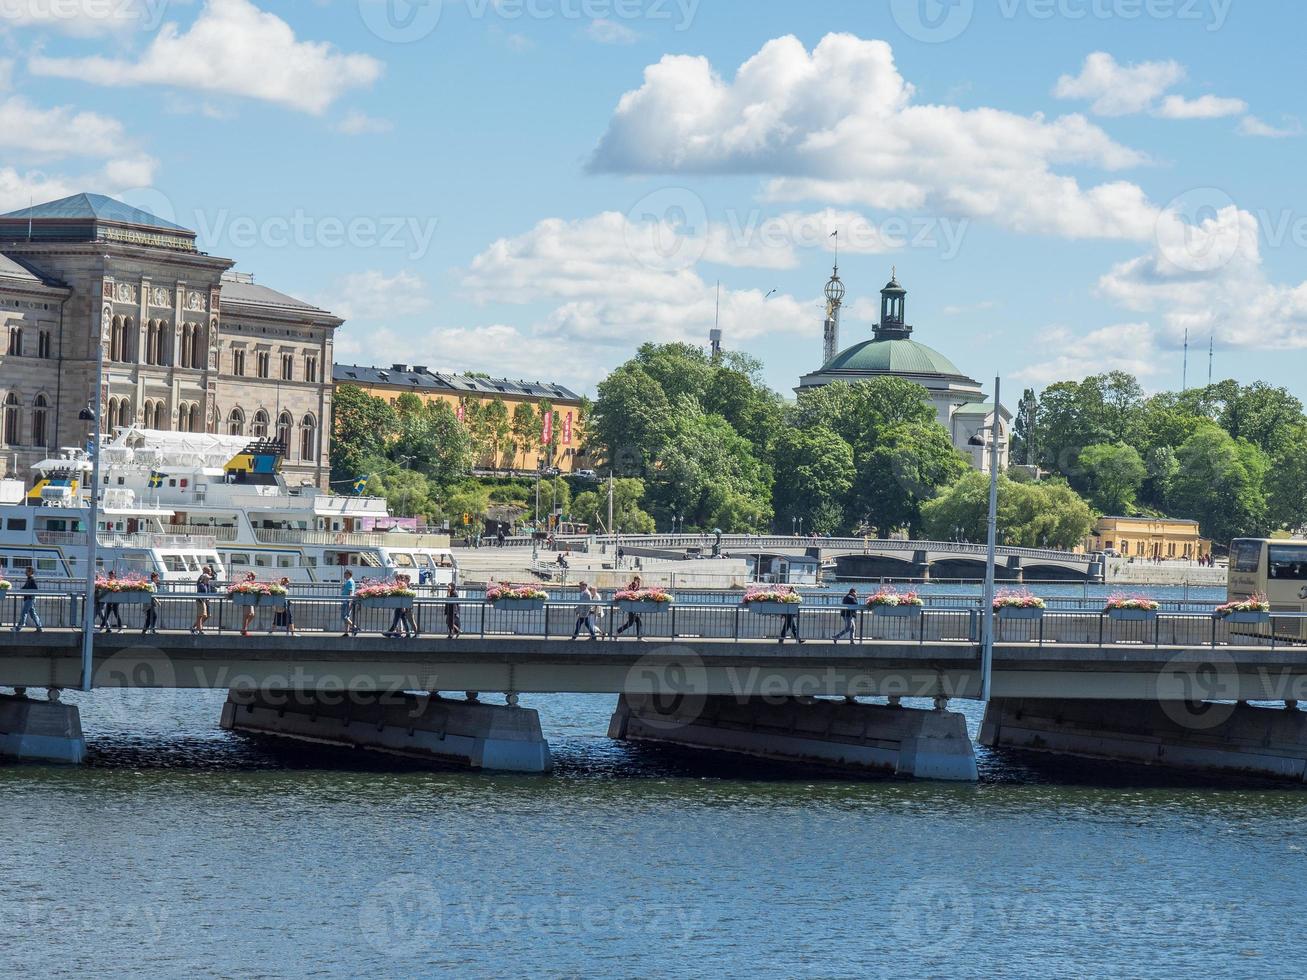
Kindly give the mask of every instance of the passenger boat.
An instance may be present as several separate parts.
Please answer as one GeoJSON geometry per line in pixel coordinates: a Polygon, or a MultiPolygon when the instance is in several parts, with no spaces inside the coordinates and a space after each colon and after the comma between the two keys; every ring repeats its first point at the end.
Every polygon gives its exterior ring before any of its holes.
{"type": "MultiPolygon", "coordinates": [[[[239,436],[149,430],[134,426],[120,430],[101,447],[101,487],[96,564],[121,572],[158,573],[164,581],[194,581],[204,563],[213,565],[220,580],[253,571],[261,578],[287,577],[296,583],[339,583],[348,568],[359,579],[385,578],[401,572],[439,587],[457,579],[448,534],[419,532],[401,527],[389,514],[384,499],[362,495],[333,495],[313,485],[289,487],[281,473],[282,448],[278,442],[239,436]]],[[[71,448],[36,464],[34,484],[29,492],[19,480],[0,480],[0,572],[34,565],[42,582],[85,576],[87,492],[92,466],[85,449],[71,448]]]]}

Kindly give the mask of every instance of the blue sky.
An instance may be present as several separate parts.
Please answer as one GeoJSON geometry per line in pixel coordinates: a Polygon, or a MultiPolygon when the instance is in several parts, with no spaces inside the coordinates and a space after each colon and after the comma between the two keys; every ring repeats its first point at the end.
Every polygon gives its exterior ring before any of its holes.
{"type": "Polygon", "coordinates": [[[1301,193],[1303,66],[1295,51],[1307,14],[1291,0],[869,0],[815,3],[708,0],[302,0],[0,0],[0,208],[89,189],[114,194],[198,230],[204,250],[228,256],[263,283],[332,308],[349,319],[338,337],[338,360],[413,363],[559,381],[587,391],[642,340],[707,340],[719,283],[726,345],[759,355],[771,385],[786,392],[821,359],[821,290],[832,263],[830,231],[841,230],[845,346],[868,336],[879,288],[896,265],[916,335],[986,383],[1001,372],[1006,390],[1118,367],[1136,372],[1149,390],[1180,386],[1182,337],[1190,330],[1190,383],[1206,379],[1208,338],[1215,337],[1217,376],[1282,383],[1305,399],[1307,202],[1301,193]]]}

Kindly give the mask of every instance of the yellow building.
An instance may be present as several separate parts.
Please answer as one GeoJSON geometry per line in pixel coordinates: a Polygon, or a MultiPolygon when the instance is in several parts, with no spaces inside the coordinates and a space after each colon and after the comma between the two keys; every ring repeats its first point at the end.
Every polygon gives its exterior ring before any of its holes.
{"type": "Polygon", "coordinates": [[[497,398],[504,403],[511,426],[515,408],[528,403],[538,414],[540,402],[548,402],[553,410],[543,439],[521,440],[510,432],[495,458],[487,457],[478,461],[478,466],[535,472],[540,467],[556,467],[566,474],[585,467],[581,452],[583,437],[580,396],[566,387],[551,383],[489,378],[484,376],[436,372],[420,365],[395,364],[388,368],[336,364],[333,372],[335,386],[352,385],[375,397],[382,398],[394,405],[402,394],[413,394],[426,403],[439,401],[447,404],[464,423],[497,398]],[[557,447],[551,458],[540,452],[542,440],[557,447]]]}
{"type": "Polygon", "coordinates": [[[1209,557],[1211,553],[1211,541],[1200,537],[1198,522],[1190,520],[1161,518],[1104,516],[1098,519],[1091,533],[1089,551],[1114,551],[1124,557],[1189,560],[1209,557]]]}

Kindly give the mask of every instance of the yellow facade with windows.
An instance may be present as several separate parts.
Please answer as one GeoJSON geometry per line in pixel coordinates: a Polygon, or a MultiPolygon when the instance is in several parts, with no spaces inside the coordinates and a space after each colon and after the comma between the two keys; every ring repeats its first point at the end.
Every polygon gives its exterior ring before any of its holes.
{"type": "Polygon", "coordinates": [[[1164,560],[1192,560],[1211,557],[1211,541],[1200,536],[1198,522],[1190,520],[1162,518],[1105,516],[1098,519],[1091,533],[1088,551],[1114,551],[1123,557],[1164,560]]]}
{"type": "Polygon", "coordinates": [[[505,404],[510,430],[497,456],[478,461],[480,466],[533,472],[543,467],[556,467],[564,473],[572,473],[587,466],[581,452],[583,434],[580,396],[561,385],[432,371],[424,366],[394,365],[384,368],[337,364],[333,368],[335,386],[351,385],[374,397],[381,398],[394,405],[402,394],[412,394],[425,403],[444,402],[463,421],[474,408],[483,409],[497,398],[505,404]],[[521,441],[511,430],[514,411],[519,405],[528,404],[538,413],[540,402],[548,402],[553,408],[553,435],[557,450],[550,459],[535,439],[521,441]]]}

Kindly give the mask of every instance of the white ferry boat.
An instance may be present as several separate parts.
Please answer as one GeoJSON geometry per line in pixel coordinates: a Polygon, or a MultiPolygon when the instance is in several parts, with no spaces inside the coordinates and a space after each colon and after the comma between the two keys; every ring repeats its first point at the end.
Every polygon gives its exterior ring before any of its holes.
{"type": "MultiPolygon", "coordinates": [[[[146,430],[135,426],[123,429],[102,446],[97,564],[122,572],[158,572],[165,581],[194,581],[202,564],[212,564],[221,580],[253,571],[261,578],[288,577],[295,583],[339,583],[348,568],[360,579],[389,577],[400,572],[439,587],[457,579],[447,534],[418,533],[397,527],[380,497],[330,495],[313,486],[288,487],[280,472],[281,448],[278,443],[238,436],[146,430]]],[[[84,576],[88,501],[84,485],[90,479],[91,463],[84,450],[70,449],[37,464],[34,486],[26,492],[21,481],[0,481],[0,571],[33,565],[42,581],[84,576]]]]}

